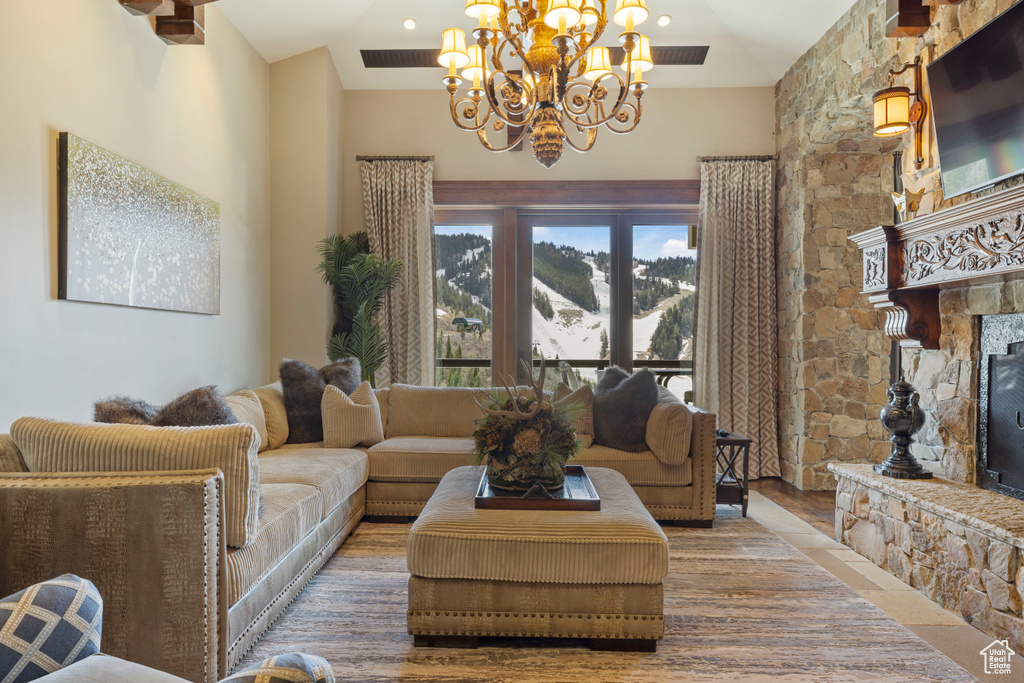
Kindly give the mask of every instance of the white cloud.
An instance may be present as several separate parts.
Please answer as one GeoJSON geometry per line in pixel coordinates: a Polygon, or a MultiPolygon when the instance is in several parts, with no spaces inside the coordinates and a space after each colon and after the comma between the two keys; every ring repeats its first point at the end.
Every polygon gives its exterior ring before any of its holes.
{"type": "Polygon", "coordinates": [[[533,234],[536,238],[536,236],[541,236],[549,234],[550,229],[546,227],[538,227],[533,227],[533,234]]]}
{"type": "Polygon", "coordinates": [[[665,257],[690,256],[694,256],[696,252],[690,249],[687,241],[678,239],[669,239],[663,244],[659,250],[660,254],[665,257]]]}

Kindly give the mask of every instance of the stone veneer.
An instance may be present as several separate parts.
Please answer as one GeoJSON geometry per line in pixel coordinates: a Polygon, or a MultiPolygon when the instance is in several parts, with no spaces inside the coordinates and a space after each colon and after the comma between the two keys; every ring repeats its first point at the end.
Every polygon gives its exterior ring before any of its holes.
{"type": "MultiPolygon", "coordinates": [[[[886,85],[886,73],[920,54],[927,64],[1013,4],[1017,0],[965,0],[961,4],[932,7],[932,28],[920,38],[897,39],[884,37],[886,0],[859,0],[836,25],[789,70],[776,87],[778,172],[777,183],[780,355],[780,453],[784,478],[802,488],[833,488],[836,482],[826,465],[830,462],[881,462],[890,450],[877,416],[886,399],[890,344],[881,331],[881,319],[861,293],[861,260],[848,236],[892,221],[892,178],[890,153],[911,138],[875,138],[872,134],[871,94],[886,85]]],[[[972,288],[972,293],[944,294],[943,348],[937,352],[913,352],[904,356],[908,379],[919,386],[930,421],[917,452],[934,462],[948,478],[973,482],[973,436],[971,347],[977,343],[975,313],[1021,310],[1018,293],[972,288]]],[[[970,199],[972,195],[942,200],[934,145],[928,131],[925,168],[915,172],[911,153],[904,155],[906,187],[911,190],[926,189],[922,214],[970,199]]],[[[991,189],[1003,189],[1018,179],[991,189]]]]}
{"type": "Polygon", "coordinates": [[[922,464],[954,481],[972,483],[977,482],[977,446],[980,321],[980,315],[1024,312],[1024,279],[1016,279],[1003,283],[987,284],[941,291],[939,297],[942,331],[939,350],[904,350],[903,366],[906,379],[918,389],[926,416],[925,427],[916,435],[911,450],[922,464]]]}
{"type": "Polygon", "coordinates": [[[1022,617],[1022,595],[1024,591],[1024,502],[973,486],[942,479],[912,481],[892,479],[875,474],[869,465],[832,465],[828,466],[838,479],[836,506],[836,538],[916,589],[946,609],[962,614],[966,622],[995,637],[1008,639],[1013,650],[1024,652],[1024,621],[1022,617]]]}

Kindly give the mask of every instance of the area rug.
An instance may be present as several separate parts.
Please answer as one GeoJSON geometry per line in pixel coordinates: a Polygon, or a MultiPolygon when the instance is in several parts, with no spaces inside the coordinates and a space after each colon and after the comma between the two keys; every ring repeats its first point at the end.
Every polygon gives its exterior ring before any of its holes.
{"type": "Polygon", "coordinates": [[[723,508],[712,530],[665,528],[670,542],[670,575],[665,583],[666,634],[656,653],[590,652],[583,640],[482,639],[478,650],[414,648],[405,623],[407,580],[405,545],[410,525],[363,523],[237,668],[284,651],[302,651],[323,656],[333,665],[340,681],[522,682],[527,681],[570,683],[695,681],[892,682],[915,681],[943,682],[975,681],[975,678],[756,521],[723,508]]]}

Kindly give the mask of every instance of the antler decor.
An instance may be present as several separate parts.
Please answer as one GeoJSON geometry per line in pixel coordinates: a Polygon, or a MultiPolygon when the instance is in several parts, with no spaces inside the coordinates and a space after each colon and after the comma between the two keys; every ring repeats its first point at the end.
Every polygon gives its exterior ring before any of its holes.
{"type": "Polygon", "coordinates": [[[522,493],[532,491],[537,487],[549,491],[556,491],[564,486],[566,463],[581,447],[573,422],[573,416],[578,414],[579,405],[574,403],[545,401],[543,391],[546,363],[542,355],[539,377],[535,382],[527,360],[520,361],[530,377],[534,398],[523,397],[511,387],[507,378],[500,378],[509,398],[496,391],[484,402],[476,401],[484,415],[477,422],[478,429],[474,432],[475,464],[487,464],[487,481],[492,489],[522,493]]]}
{"type": "Polygon", "coordinates": [[[531,368],[524,359],[519,359],[524,370],[530,378],[530,382],[534,392],[535,399],[529,411],[524,412],[519,405],[518,398],[518,391],[513,391],[507,379],[502,377],[502,383],[511,400],[512,410],[499,410],[489,409],[474,397],[477,404],[486,415],[509,417],[516,420],[530,420],[539,413],[544,400],[543,391],[546,361],[542,353],[541,356],[539,379],[534,382],[531,368]]]}

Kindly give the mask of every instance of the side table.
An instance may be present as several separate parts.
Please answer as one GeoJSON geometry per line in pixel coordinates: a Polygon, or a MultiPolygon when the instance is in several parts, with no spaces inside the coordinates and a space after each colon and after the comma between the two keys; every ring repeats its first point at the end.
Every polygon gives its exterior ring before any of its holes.
{"type": "Polygon", "coordinates": [[[716,481],[716,503],[741,504],[742,516],[746,517],[747,512],[749,488],[749,452],[752,439],[735,433],[728,433],[723,436],[716,436],[716,459],[718,474],[716,481]],[[740,472],[736,471],[738,466],[742,468],[740,472]]]}

